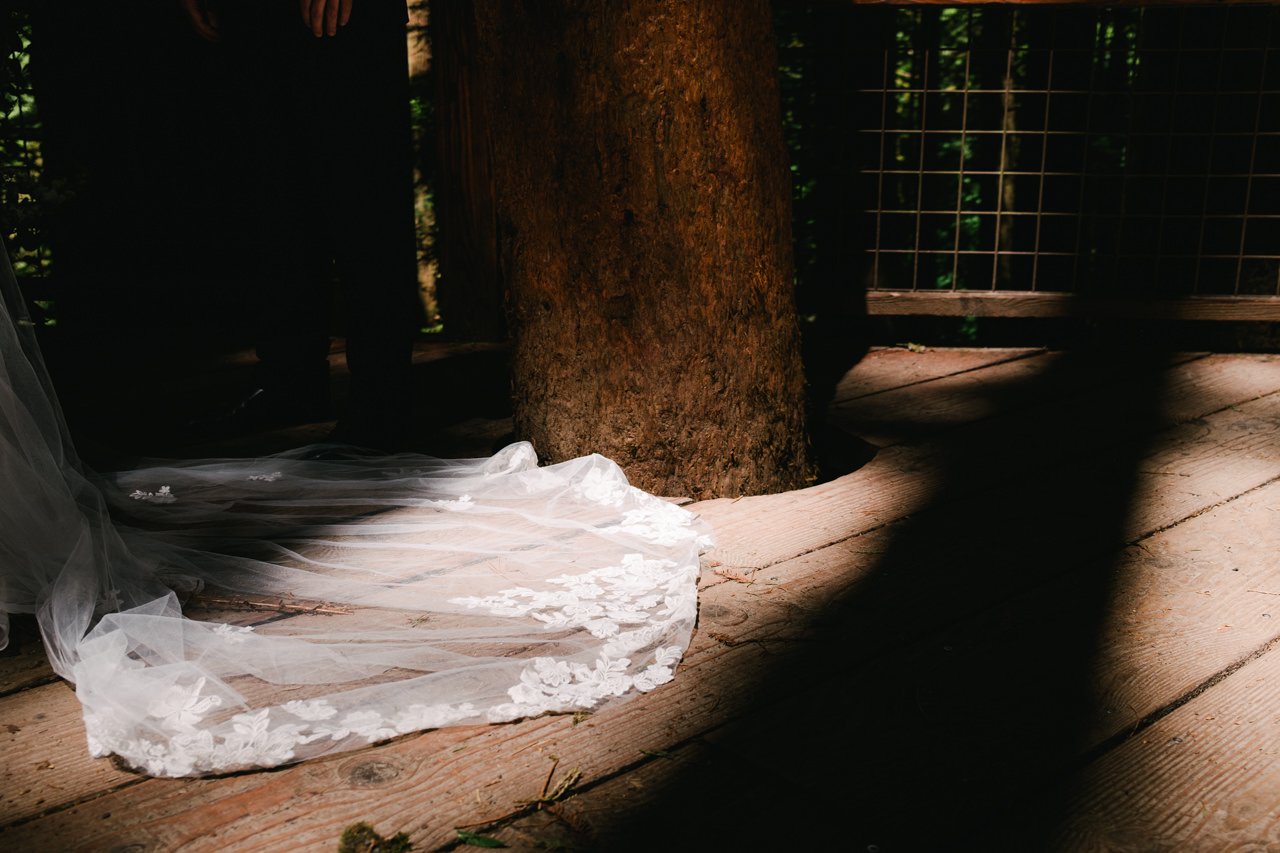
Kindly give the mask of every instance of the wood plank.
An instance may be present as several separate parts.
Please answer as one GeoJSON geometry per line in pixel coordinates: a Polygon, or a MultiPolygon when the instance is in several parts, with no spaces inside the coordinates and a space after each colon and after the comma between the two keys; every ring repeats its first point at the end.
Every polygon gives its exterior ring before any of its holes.
{"type": "MultiPolygon", "coordinates": [[[[1074,359],[1064,352],[1041,352],[924,382],[891,389],[833,405],[829,418],[838,427],[878,446],[883,447],[924,437],[999,414],[1005,415],[1068,395],[1096,392],[1098,388],[1115,383],[1115,367],[1108,360],[1074,359]]],[[[1208,354],[1184,353],[1169,355],[1167,368],[1202,358],[1208,354]]],[[[1153,374],[1158,375],[1163,371],[1153,366],[1153,374]]]]}
{"type": "Polygon", "coordinates": [[[1185,696],[1228,664],[1245,658],[1280,635],[1280,509],[1280,481],[1267,486],[1129,547],[1117,565],[1112,606],[1097,660],[1098,694],[1104,718],[1099,718],[1089,740],[1100,743],[1128,725],[1110,718],[1121,708],[1128,708],[1133,719],[1143,719],[1177,697],[1185,696]]]}
{"type": "MultiPolygon", "coordinates": [[[[707,739],[760,762],[774,787],[805,790],[816,797],[825,786],[836,784],[850,803],[866,803],[867,813],[841,821],[850,850],[873,843],[885,848],[934,849],[942,839],[930,834],[930,826],[950,826],[957,849],[980,846],[986,837],[960,835],[968,816],[982,814],[998,820],[1017,799],[1023,786],[1042,784],[1091,747],[1123,733],[1278,636],[1280,605],[1250,590],[1280,588],[1280,523],[1280,481],[1145,540],[1114,562],[1107,557],[1078,566],[1055,581],[948,626],[945,605],[962,610],[1004,585],[1000,581],[967,593],[958,585],[914,596],[865,593],[855,587],[846,596],[870,598],[860,607],[845,607],[828,620],[857,624],[831,629],[824,643],[843,650],[854,669],[835,666],[816,686],[706,735],[707,739]],[[858,770],[838,780],[820,770],[826,763],[858,770]],[[909,621],[931,626],[914,637],[898,623],[909,621]],[[930,814],[932,823],[911,827],[911,814],[930,814]],[[1247,536],[1257,536],[1257,547],[1241,545],[1247,536]],[[798,715],[805,725],[789,726],[798,715]]],[[[816,641],[785,664],[822,673],[816,641]]],[[[797,642],[796,614],[820,600],[816,594],[797,604],[790,621],[777,622],[790,644],[797,642]]],[[[1027,551],[1015,542],[1002,559],[1013,568],[1027,551]]],[[[953,552],[949,538],[938,536],[934,551],[953,552]]],[[[773,700],[774,687],[762,688],[762,705],[773,700]]],[[[786,655],[787,645],[768,645],[771,655],[786,655]]],[[[1025,849],[1059,849],[1023,839],[1025,849]]],[[[863,584],[873,581],[882,564],[863,575],[863,584]]],[[[827,595],[840,597],[839,584],[826,584],[827,595]]]]}
{"type": "Polygon", "coordinates": [[[741,850],[849,849],[843,842],[840,818],[849,809],[836,790],[799,789],[782,783],[772,769],[698,739],[664,750],[643,755],[641,764],[589,786],[558,806],[553,813],[539,812],[485,832],[515,849],[590,850],[678,849],[741,850]],[[668,803],[655,826],[653,801],[668,803]]]}
{"type": "MultiPolygon", "coordinates": [[[[1032,502],[1021,498],[1027,484],[1011,479],[1001,482],[990,495],[979,494],[932,510],[931,540],[921,544],[919,557],[909,550],[900,560],[925,562],[939,542],[964,542],[950,547],[953,555],[965,554],[970,562],[982,564],[987,584],[996,583],[1006,598],[1053,575],[1065,561],[1069,566],[1091,547],[1096,555],[1184,521],[1240,493],[1264,486],[1280,476],[1280,445],[1272,432],[1280,425],[1279,393],[1166,431],[1134,466],[1145,474],[1135,489],[1134,506],[1113,534],[1095,535],[1088,529],[1076,529],[1070,539],[1048,553],[1037,553],[1047,518],[1064,531],[1073,531],[1079,516],[1068,514],[1077,497],[1061,473],[1028,471],[1025,475],[1049,495],[1032,502]],[[976,537],[975,532],[996,525],[1002,532],[1000,536],[976,537]],[[1024,565],[1026,553],[1036,553],[1034,570],[1024,565]],[[1063,495],[1060,507],[1048,499],[1059,492],[1063,495]]],[[[903,521],[778,563],[758,567],[729,564],[703,574],[704,600],[707,586],[731,586],[730,600],[716,600],[714,614],[726,609],[744,620],[760,608],[784,608],[789,601],[802,608],[806,601],[837,597],[871,574],[884,559],[903,521]]],[[[866,651],[896,647],[924,629],[918,622],[927,620],[934,629],[967,614],[957,611],[974,580],[957,570],[927,579],[936,600],[950,615],[925,611],[917,575],[904,568],[899,579],[879,582],[902,597],[897,603],[882,594],[882,602],[917,615],[901,628],[877,625],[872,635],[858,637],[859,648],[866,651]]],[[[1066,464],[1060,469],[1086,488],[1104,484],[1111,459],[1096,459],[1080,465],[1066,464]]],[[[766,516],[756,516],[757,526],[766,524],[766,516]]],[[[999,599],[982,598],[980,608],[999,599]]]]}
{"type": "MultiPolygon", "coordinates": [[[[952,488],[971,491],[998,480],[1005,472],[1048,465],[1066,455],[1086,455],[1117,444],[1149,428],[1134,420],[1135,388],[1163,382],[1158,423],[1173,424],[1190,421],[1225,407],[1280,390],[1280,356],[1213,356],[1178,365],[1161,376],[1120,366],[1088,387],[1065,393],[1047,403],[987,421],[957,437],[889,447],[854,474],[856,489],[845,478],[783,495],[711,500],[697,504],[697,510],[716,530],[717,546],[711,556],[722,563],[747,567],[771,565],[921,510],[929,503],[944,464],[969,464],[963,478],[950,477],[952,488]],[[1096,411],[1113,412],[1104,431],[1097,428],[1096,411]]],[[[944,380],[974,386],[990,371],[1021,370],[1039,359],[1028,359],[944,380]]],[[[993,383],[988,393],[1013,397],[1026,393],[1023,388],[1003,389],[993,383]]],[[[1004,411],[990,408],[984,396],[973,404],[971,411],[1004,411]]],[[[1091,377],[1097,376],[1087,364],[1079,371],[1091,377]]]]}
{"type": "MultiPolygon", "coordinates": [[[[839,591],[839,584],[831,577],[815,580],[815,588],[810,601],[785,601],[779,595],[775,603],[768,601],[773,594],[761,589],[765,582],[749,587],[745,585],[721,583],[720,587],[707,590],[704,599],[704,625],[708,633],[699,632],[689,656],[687,668],[696,674],[687,691],[682,687],[672,697],[672,704],[665,712],[662,705],[656,705],[657,693],[639,701],[649,711],[635,730],[645,735],[645,748],[653,748],[655,726],[662,725],[665,733],[658,741],[680,740],[685,727],[700,719],[703,725],[709,720],[723,719],[723,715],[730,714],[735,706],[731,699],[736,695],[741,701],[738,707],[746,707],[759,700],[752,688],[753,660],[758,661],[761,648],[771,643],[790,642],[781,632],[797,612],[802,612],[805,606],[811,607],[839,591]],[[730,673],[720,673],[720,667],[730,667],[730,673]],[[704,694],[696,693],[700,689],[706,690],[704,694]],[[699,688],[699,677],[703,679],[699,688]],[[722,638],[727,638],[729,645],[722,638]]],[[[1200,424],[1187,424],[1185,429],[1210,436],[1228,434],[1250,435],[1248,427],[1229,428],[1225,419],[1235,417],[1245,419],[1231,423],[1243,423],[1252,417],[1255,421],[1261,416],[1256,408],[1268,402],[1260,401],[1251,409],[1246,406],[1235,412],[1226,412],[1206,420],[1208,431],[1200,424]]],[[[1218,379],[1228,381],[1210,384],[1231,386],[1229,394],[1238,397],[1242,389],[1247,390],[1255,387],[1250,379],[1223,373],[1218,379]]],[[[333,828],[346,816],[353,820],[360,818],[360,809],[369,806],[356,798],[351,805],[335,812],[333,828]]],[[[129,791],[110,795],[120,808],[131,812],[137,791],[149,782],[140,784],[129,791]]],[[[315,763],[300,768],[271,774],[253,774],[250,778],[283,781],[285,777],[279,775],[314,767],[315,763]]],[[[526,775],[540,785],[540,776],[546,771],[530,768],[526,775]]],[[[74,815],[84,816],[87,812],[81,807],[65,810],[73,814],[66,819],[74,825],[74,815]]],[[[207,815],[198,818],[199,825],[208,830],[211,818],[207,815]]],[[[475,817],[474,810],[465,814],[458,809],[456,820],[466,822],[462,817],[475,817]]],[[[200,803],[188,802],[193,814],[203,813],[200,803]]],[[[47,829],[55,824],[49,822],[51,817],[32,822],[40,824],[47,829]]],[[[755,523],[759,527],[761,518],[774,518],[772,511],[766,511],[764,516],[757,516],[755,523]]],[[[447,827],[458,824],[447,824],[439,838],[448,838],[447,827]]],[[[774,567],[768,574],[781,577],[776,571],[785,567],[774,567]]],[[[863,555],[867,560],[877,560],[877,554],[863,555]]],[[[682,669],[682,677],[676,681],[677,686],[687,680],[682,669]]],[[[617,772],[617,765],[611,771],[606,765],[601,773],[617,772]]],[[[615,732],[610,723],[609,738],[612,743],[615,732]]],[[[535,726],[543,721],[534,721],[520,726],[535,726]]],[[[1187,387],[1197,387],[1196,382],[1188,380],[1187,387]]],[[[1210,374],[1195,374],[1201,381],[1210,374]]],[[[849,487],[857,488],[862,484],[850,482],[849,487]]],[[[148,793],[140,802],[151,802],[148,793]]],[[[281,814],[287,813],[288,809],[283,804],[281,814]]],[[[247,844],[251,833],[242,837],[247,844]]],[[[1205,495],[1205,500],[1213,500],[1213,495],[1205,495]]],[[[381,757],[383,749],[374,750],[381,757]]],[[[583,745],[583,751],[589,751],[589,746],[583,745]]],[[[814,559],[815,554],[801,560],[814,559]]],[[[179,785],[198,783],[173,783],[179,785]]],[[[602,724],[594,719],[593,724],[602,724]]],[[[520,796],[513,794],[512,800],[520,796]]],[[[532,740],[523,743],[536,743],[532,740]]]]}
{"type": "Polygon", "coordinates": [[[0,832],[0,843],[19,849],[42,844],[48,849],[109,849],[130,844],[144,844],[144,849],[225,850],[331,850],[344,826],[365,819],[386,834],[409,831],[417,848],[430,849],[457,839],[454,828],[508,813],[516,802],[538,794],[556,754],[564,771],[580,770],[586,785],[635,762],[639,748],[657,749],[679,735],[688,719],[703,718],[720,705],[737,706],[751,702],[751,647],[726,650],[705,642],[699,656],[717,660],[716,666],[699,665],[683,690],[657,689],[641,699],[617,705],[576,725],[570,715],[467,730],[448,729],[405,737],[380,747],[273,771],[209,780],[145,780],[127,789],[108,792],[96,799],[0,832]],[[370,796],[368,778],[378,779],[376,796],[370,796]]]}
{"type": "Polygon", "coordinates": [[[74,802],[92,793],[137,780],[137,775],[118,770],[110,761],[89,759],[79,701],[70,685],[60,681],[34,688],[0,699],[0,720],[4,721],[0,736],[0,826],[74,802]]]}
{"type": "MultiPolygon", "coordinates": [[[[707,734],[700,741],[653,756],[655,760],[583,792],[564,808],[567,820],[556,826],[533,816],[495,834],[511,842],[551,840],[566,846],[631,838],[654,812],[646,797],[698,803],[684,810],[682,841],[708,844],[735,838],[731,822],[713,820],[698,800],[678,794],[696,787],[690,779],[768,779],[769,810],[783,819],[746,821],[745,830],[783,843],[802,827],[827,826],[835,814],[844,817],[833,829],[849,849],[860,849],[863,837],[847,834],[856,811],[848,785],[832,785],[815,771],[815,755],[835,759],[843,735],[808,709],[839,706],[852,690],[890,690],[895,683],[874,677],[882,673],[912,672],[912,681],[927,681],[933,670],[984,665],[1003,645],[1025,639],[1048,601],[1077,600],[1066,587],[1087,583],[1082,572],[997,609],[966,632],[950,632],[951,650],[941,654],[938,645],[920,644],[857,676],[841,676],[707,734]],[[739,764],[721,759],[718,766],[702,767],[717,748],[739,764]],[[968,644],[980,634],[987,649],[968,644]],[[1007,624],[1011,613],[1022,624],[1007,624]]],[[[1280,629],[1280,602],[1264,602],[1251,585],[1280,583],[1280,567],[1272,556],[1280,551],[1280,483],[1273,484],[1128,548],[1108,625],[1100,638],[1099,701],[1089,709],[1091,727],[1078,749],[1114,736],[1273,640],[1280,629]],[[1262,539],[1242,545],[1236,530],[1258,530],[1262,539]]],[[[920,806],[919,787],[893,786],[895,768],[877,766],[873,749],[854,750],[856,775],[889,784],[890,795],[920,806]]],[[[965,715],[958,727],[926,718],[916,707],[896,709],[911,720],[904,727],[933,742],[955,743],[971,720],[965,715]],[[946,738],[933,735],[940,724],[947,728],[946,738]]],[[[1043,849],[1164,849],[1164,845],[1120,844],[1110,835],[1086,845],[1012,845],[1043,849]]],[[[1011,778],[1015,785],[1031,784],[1049,774],[1036,756],[1036,767],[1024,767],[1011,778]]],[[[926,765],[897,771],[898,777],[925,779],[938,768],[926,765]]],[[[836,723],[846,730],[864,731],[855,712],[836,723]]],[[[1102,784],[1097,799],[1109,805],[1115,802],[1115,790],[1102,784]]],[[[1033,757],[1026,725],[1012,724],[1033,757]]],[[[971,754],[980,762],[986,745],[975,738],[971,754]]],[[[1091,829],[1111,827],[1111,815],[1100,815],[1091,829]]],[[[907,751],[889,750],[891,761],[904,762],[907,751]]],[[[978,796],[999,801],[997,791],[983,790],[978,796]]],[[[1126,836],[1132,842],[1152,835],[1136,831],[1126,836]]],[[[986,827],[973,846],[992,839],[986,827]]],[[[889,848],[899,838],[874,839],[889,848]]],[[[1024,840],[1040,828],[1023,826],[1024,840]]],[[[1012,711],[1004,706],[993,715],[1001,719],[1012,711]]],[[[894,733],[877,728],[876,736],[891,737],[894,733]]],[[[995,808],[997,824],[1008,813],[995,808]]],[[[1051,727],[1049,738],[1063,734],[1051,727]]]]}
{"type": "MultiPolygon", "coordinates": [[[[532,721],[498,729],[513,735],[498,747],[485,738],[500,737],[487,729],[459,744],[479,756],[471,763],[421,768],[420,773],[452,773],[467,796],[482,789],[482,807],[456,801],[456,793],[445,794],[428,779],[406,779],[382,799],[410,799],[419,806],[412,820],[401,810],[354,796],[350,785],[333,779],[332,765],[349,757],[239,778],[227,792],[210,783],[171,783],[156,779],[95,800],[92,809],[100,806],[112,812],[112,839],[120,844],[150,840],[165,846],[190,842],[225,821],[231,808],[224,800],[252,796],[242,778],[289,789],[289,797],[271,797],[265,823],[280,822],[280,827],[264,829],[251,821],[221,831],[217,844],[300,845],[329,843],[344,824],[365,817],[386,830],[413,829],[427,812],[442,819],[415,830],[415,837],[442,844],[451,837],[451,827],[503,813],[508,804],[540,786],[548,763],[511,761],[515,749],[555,751],[569,768],[578,765],[588,769],[588,780],[622,772],[640,749],[663,749],[761,704],[757,677],[763,648],[774,654],[803,638],[795,623],[854,582],[881,558],[874,547],[855,554],[852,540],[841,546],[847,550],[820,572],[816,553],[773,568],[755,584],[720,583],[704,592],[702,624],[677,681],[670,687],[590,719],[580,731],[561,720],[532,721]],[[296,837],[285,830],[290,798],[306,804],[308,834],[296,837]],[[503,778],[465,787],[481,778],[478,765],[503,778]],[[168,793],[173,785],[202,785],[181,797],[168,793]],[[802,586],[790,599],[780,587],[788,581],[802,586]],[[597,755],[605,738],[610,755],[597,755]],[[308,774],[322,774],[324,785],[308,774]]],[[[51,839],[72,839],[91,817],[88,803],[33,822],[31,830],[51,839]]],[[[1189,437],[1248,435],[1248,430],[1231,428],[1231,418],[1258,420],[1258,411],[1230,411],[1184,427],[1189,437]]],[[[367,753],[401,767],[419,762],[437,746],[413,746],[420,739],[408,738],[367,753]]],[[[767,695],[784,702],[804,686],[795,683],[789,691],[774,683],[767,695]]]]}
{"type": "Polygon", "coordinates": [[[969,348],[955,347],[912,350],[905,347],[874,348],[838,383],[834,398],[835,403],[844,402],[855,398],[878,393],[1037,354],[1042,350],[1023,348],[969,348]]]}
{"type": "MultiPolygon", "coordinates": [[[[117,767],[111,760],[89,758],[80,706],[72,685],[54,676],[40,644],[26,644],[22,650],[34,673],[46,673],[54,680],[39,679],[0,699],[0,719],[6,723],[0,734],[0,781],[4,790],[0,798],[0,826],[70,804],[122,785],[133,784],[145,777],[117,767]]],[[[278,618],[280,614],[235,610],[190,609],[191,617],[239,625],[257,625],[278,618]]]]}
{"type": "Polygon", "coordinates": [[[1273,649],[1140,733],[1046,796],[1035,814],[1043,824],[1065,813],[1066,823],[1049,842],[1052,849],[1067,851],[1132,851],[1177,850],[1218,851],[1271,850],[1280,847],[1280,809],[1275,792],[1280,791],[1280,719],[1280,651],[1273,649]]]}
{"type": "Polygon", "coordinates": [[[1106,380],[1106,367],[1099,365],[1090,370],[1073,372],[1067,377],[1057,377],[1055,371],[1064,358],[1062,353],[1045,352],[1028,357],[1004,361],[984,368],[967,371],[838,403],[832,407],[829,416],[830,423],[878,447],[886,447],[921,438],[1010,411],[1010,401],[992,393],[1001,386],[1022,388],[1018,403],[1028,406],[1074,389],[1078,391],[1106,380]]]}
{"type": "Polygon", "coordinates": [[[49,683],[57,678],[49,664],[43,647],[38,639],[32,639],[25,642],[15,651],[0,658],[0,698],[33,686],[49,683]]]}
{"type": "Polygon", "coordinates": [[[886,291],[868,290],[867,295],[867,312],[872,315],[918,315],[941,316],[1119,318],[1165,320],[1265,321],[1280,319],[1280,296],[1188,296],[1176,300],[1095,298],[1070,293],[987,291],[886,291]]]}

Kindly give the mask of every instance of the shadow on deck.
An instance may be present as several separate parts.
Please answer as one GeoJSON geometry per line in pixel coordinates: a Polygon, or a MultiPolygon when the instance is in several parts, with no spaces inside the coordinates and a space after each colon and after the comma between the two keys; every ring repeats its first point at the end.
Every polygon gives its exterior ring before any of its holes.
{"type": "MultiPolygon", "coordinates": [[[[193,782],[145,779],[87,758],[72,691],[45,675],[30,648],[0,661],[0,702],[8,728],[1,840],[13,849],[334,849],[344,826],[365,819],[386,835],[405,830],[420,851],[456,845],[455,827],[469,826],[517,848],[942,850],[947,849],[1224,849],[1280,843],[1279,787],[1280,599],[1280,357],[1137,352],[1059,353],[1034,350],[875,350],[836,388],[831,427],[878,449],[872,461],[854,473],[803,491],[693,505],[715,527],[718,544],[704,565],[698,630],[674,683],[584,720],[563,717],[411,735],[364,751],[268,772],[193,782]],[[538,794],[552,769],[583,774],[565,802],[486,826],[538,794]]],[[[510,426],[486,403],[455,423],[423,421],[467,454],[485,454],[510,426]]],[[[305,431],[219,446],[217,453],[262,452],[305,431]]],[[[489,352],[473,364],[490,377],[501,358],[489,352]]]]}

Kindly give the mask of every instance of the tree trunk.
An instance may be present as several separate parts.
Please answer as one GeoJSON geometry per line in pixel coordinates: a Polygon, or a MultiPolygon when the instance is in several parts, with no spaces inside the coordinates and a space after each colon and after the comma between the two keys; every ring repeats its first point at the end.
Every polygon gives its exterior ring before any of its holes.
{"type": "Polygon", "coordinates": [[[491,166],[490,114],[486,102],[473,91],[484,69],[479,68],[473,3],[444,0],[430,6],[430,26],[434,52],[438,167],[435,177],[434,204],[439,236],[436,249],[439,266],[437,296],[448,337],[472,341],[506,339],[503,284],[498,269],[497,241],[491,166]]]}
{"type": "Polygon", "coordinates": [[[478,4],[476,23],[492,123],[500,266],[510,292],[516,430],[552,462],[596,451],[619,461],[635,484],[658,493],[708,497],[786,490],[810,483],[793,287],[788,172],[783,148],[770,13],[766,0],[558,0],[551,2],[492,1],[478,4]]]}

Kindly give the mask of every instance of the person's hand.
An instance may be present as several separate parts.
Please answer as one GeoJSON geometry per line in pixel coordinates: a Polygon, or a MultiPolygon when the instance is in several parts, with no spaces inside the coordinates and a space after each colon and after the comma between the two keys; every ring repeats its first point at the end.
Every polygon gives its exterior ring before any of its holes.
{"type": "Polygon", "coordinates": [[[300,0],[300,9],[303,22],[317,38],[325,35],[334,36],[339,26],[344,26],[349,22],[353,0],[300,0]]]}
{"type": "Polygon", "coordinates": [[[188,17],[193,28],[200,37],[209,42],[217,42],[220,38],[220,34],[216,15],[208,5],[206,0],[180,0],[182,6],[188,17]]]}

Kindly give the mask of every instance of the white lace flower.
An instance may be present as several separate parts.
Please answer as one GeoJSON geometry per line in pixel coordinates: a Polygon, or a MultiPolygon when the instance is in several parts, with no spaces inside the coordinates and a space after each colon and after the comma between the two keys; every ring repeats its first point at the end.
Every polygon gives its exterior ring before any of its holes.
{"type": "Polygon", "coordinates": [[[567,661],[558,661],[553,658],[541,657],[534,660],[533,669],[541,683],[553,686],[557,686],[569,683],[573,680],[573,670],[567,661]]]}
{"type": "Polygon", "coordinates": [[[614,636],[618,633],[619,629],[618,623],[610,619],[595,619],[582,624],[582,627],[586,629],[594,636],[598,638],[605,638],[614,636]]]}
{"type": "Polygon", "coordinates": [[[341,725],[354,734],[364,737],[371,743],[378,740],[382,740],[395,736],[398,732],[393,726],[389,726],[382,715],[376,711],[370,710],[352,712],[342,719],[341,725]]]}
{"type": "Polygon", "coordinates": [[[395,731],[401,733],[437,728],[477,714],[473,703],[463,703],[458,705],[439,704],[433,705],[413,704],[395,718],[395,731]]]}
{"type": "Polygon", "coordinates": [[[456,499],[446,499],[427,501],[429,505],[438,507],[444,509],[459,511],[464,511],[474,508],[475,503],[472,497],[465,494],[456,499]]]}
{"type": "Polygon", "coordinates": [[[485,715],[486,721],[492,723],[503,723],[515,720],[529,713],[522,704],[516,702],[493,705],[485,715]]]}
{"type": "Polygon", "coordinates": [[[209,711],[221,705],[221,697],[200,695],[206,683],[206,677],[200,677],[192,686],[172,685],[164,689],[160,696],[152,701],[148,706],[147,715],[160,719],[162,726],[180,732],[194,731],[195,727],[209,711]]]}
{"type": "Polygon", "coordinates": [[[133,499],[158,504],[165,504],[174,502],[177,498],[171,491],[171,487],[167,485],[160,487],[158,491],[154,492],[147,492],[140,489],[136,489],[128,496],[133,499]]]}
{"type": "Polygon", "coordinates": [[[662,684],[673,680],[673,675],[670,667],[655,664],[648,667],[633,678],[633,686],[643,692],[647,692],[662,684]]]}
{"type": "Polygon", "coordinates": [[[665,647],[659,647],[654,650],[654,656],[655,664],[663,666],[673,666],[678,663],[682,656],[682,649],[678,646],[667,646],[665,647]]]}
{"type": "Polygon", "coordinates": [[[607,473],[599,468],[592,468],[573,488],[573,492],[591,502],[603,506],[620,506],[633,489],[619,476],[613,472],[607,473]]]}
{"type": "Polygon", "coordinates": [[[597,661],[594,670],[583,666],[575,672],[576,680],[597,699],[607,695],[620,695],[630,687],[632,678],[625,673],[630,663],[629,659],[624,658],[613,660],[601,656],[597,661]]]}
{"type": "Polygon", "coordinates": [[[294,700],[285,703],[280,707],[285,711],[301,719],[308,721],[316,721],[330,719],[338,713],[337,709],[327,702],[320,700],[294,700]]]}
{"type": "Polygon", "coordinates": [[[227,642],[236,644],[245,642],[250,634],[252,634],[254,630],[253,626],[235,626],[225,623],[217,625],[213,630],[213,633],[222,638],[227,642]]]}
{"type": "Polygon", "coordinates": [[[231,769],[250,766],[274,766],[293,759],[295,746],[306,741],[303,731],[306,727],[296,724],[271,725],[270,709],[264,709],[257,712],[236,715],[231,720],[233,731],[225,737],[223,743],[215,748],[211,760],[216,769],[231,769]]]}
{"type": "Polygon", "coordinates": [[[283,474],[279,471],[275,471],[267,474],[255,474],[251,475],[247,478],[249,481],[274,482],[282,478],[283,474]]]}

